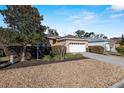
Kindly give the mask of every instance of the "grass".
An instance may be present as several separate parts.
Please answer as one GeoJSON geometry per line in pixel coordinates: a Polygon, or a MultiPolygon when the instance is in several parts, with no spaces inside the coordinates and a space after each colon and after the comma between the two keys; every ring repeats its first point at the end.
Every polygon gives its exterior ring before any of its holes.
{"type": "Polygon", "coordinates": [[[78,53],[76,54],[67,53],[66,55],[65,53],[65,59],[71,58],[71,59],[75,58],[79,58],[83,57],[83,55],[78,53]]]}
{"type": "Polygon", "coordinates": [[[43,61],[51,61],[52,59],[53,58],[49,55],[47,55],[43,57],[42,60],[43,61]]]}
{"type": "Polygon", "coordinates": [[[42,61],[60,61],[68,59],[72,59],[83,58],[83,55],[78,53],[74,54],[70,53],[68,53],[63,56],[59,55],[55,55],[53,56],[47,55],[42,58],[42,61]]]}

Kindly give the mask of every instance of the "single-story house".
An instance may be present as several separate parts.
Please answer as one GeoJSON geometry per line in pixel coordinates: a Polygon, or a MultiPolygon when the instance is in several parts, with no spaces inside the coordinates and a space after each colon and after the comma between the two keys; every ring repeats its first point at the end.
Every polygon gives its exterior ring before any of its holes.
{"type": "Polygon", "coordinates": [[[121,46],[120,44],[121,40],[121,38],[114,37],[114,38],[109,39],[112,40],[115,44],[115,48],[117,48],[121,46]]]}
{"type": "Polygon", "coordinates": [[[51,45],[52,46],[53,46],[57,43],[57,39],[62,38],[60,36],[48,35],[47,34],[47,38],[48,38],[51,45]]]}
{"type": "Polygon", "coordinates": [[[82,52],[86,52],[86,48],[89,46],[96,46],[96,45],[104,47],[105,51],[111,51],[115,52],[115,45],[111,40],[100,38],[80,38],[76,36],[71,35],[67,35],[62,37],[58,36],[47,36],[49,39],[49,43],[50,41],[51,46],[55,46],[59,45],[67,47],[66,48],[66,53],[71,53],[82,52]]]}
{"type": "Polygon", "coordinates": [[[88,42],[88,46],[100,46],[104,47],[105,51],[111,51],[115,52],[115,45],[113,41],[107,39],[101,38],[87,38],[88,42]]]}
{"type": "Polygon", "coordinates": [[[72,35],[68,35],[63,37],[54,36],[56,37],[50,36],[48,37],[51,45],[54,46],[61,45],[62,46],[66,46],[66,53],[71,53],[82,52],[86,52],[86,48],[88,44],[88,41],[85,39],[80,38],[72,35]]]}

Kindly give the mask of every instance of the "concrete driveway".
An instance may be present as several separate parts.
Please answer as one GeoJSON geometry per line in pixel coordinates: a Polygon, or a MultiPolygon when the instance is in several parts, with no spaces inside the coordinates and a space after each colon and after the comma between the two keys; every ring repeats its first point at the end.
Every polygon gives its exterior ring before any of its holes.
{"type": "Polygon", "coordinates": [[[86,53],[83,53],[84,56],[92,59],[98,60],[103,62],[115,64],[120,66],[124,66],[124,57],[117,56],[107,55],[96,54],[94,53],[84,52],[86,53]]]}

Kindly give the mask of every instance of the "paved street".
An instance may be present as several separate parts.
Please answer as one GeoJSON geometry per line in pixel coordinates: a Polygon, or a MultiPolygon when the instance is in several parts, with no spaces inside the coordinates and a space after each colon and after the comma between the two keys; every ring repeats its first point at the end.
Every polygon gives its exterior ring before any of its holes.
{"type": "Polygon", "coordinates": [[[87,52],[82,54],[85,55],[83,56],[90,58],[98,60],[103,62],[115,64],[120,66],[124,66],[124,58],[122,57],[109,55],[104,55],[92,53],[87,52]]]}

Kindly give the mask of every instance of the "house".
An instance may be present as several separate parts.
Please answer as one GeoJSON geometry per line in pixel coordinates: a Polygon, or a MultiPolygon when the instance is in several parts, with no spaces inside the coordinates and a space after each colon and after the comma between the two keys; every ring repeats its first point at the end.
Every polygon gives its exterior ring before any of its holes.
{"type": "Polygon", "coordinates": [[[111,51],[115,52],[115,45],[113,41],[111,40],[106,39],[102,38],[87,38],[88,42],[88,46],[100,46],[104,47],[105,51],[111,51]]]}
{"type": "Polygon", "coordinates": [[[75,53],[82,52],[86,52],[86,48],[89,46],[100,46],[104,47],[105,51],[111,51],[115,52],[115,45],[113,41],[107,39],[99,38],[80,38],[76,36],[71,35],[67,35],[62,37],[58,36],[48,36],[50,44],[52,45],[50,46],[59,46],[57,45],[62,46],[66,46],[66,53],[75,53]]]}
{"type": "Polygon", "coordinates": [[[82,52],[86,52],[86,48],[88,44],[88,41],[85,39],[80,38],[72,35],[68,35],[63,37],[53,36],[48,36],[50,43],[52,46],[57,46],[58,45],[62,46],[66,46],[66,53],[71,53],[82,52]]]}
{"type": "Polygon", "coordinates": [[[120,46],[121,38],[114,37],[114,38],[109,39],[112,40],[115,44],[115,48],[121,47],[120,46]]]}
{"type": "Polygon", "coordinates": [[[60,37],[60,36],[48,35],[47,34],[47,38],[48,38],[51,45],[52,46],[56,44],[57,43],[57,39],[61,38],[60,37]]]}

